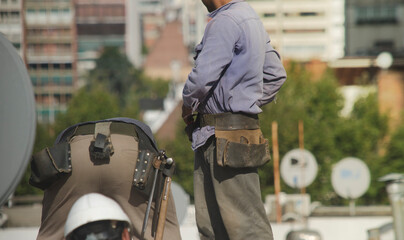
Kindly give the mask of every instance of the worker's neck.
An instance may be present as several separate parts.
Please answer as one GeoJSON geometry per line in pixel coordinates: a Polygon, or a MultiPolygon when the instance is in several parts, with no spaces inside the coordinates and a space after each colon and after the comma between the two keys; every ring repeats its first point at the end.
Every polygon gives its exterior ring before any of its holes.
{"type": "Polygon", "coordinates": [[[208,7],[209,12],[211,12],[219,8],[228,3],[232,1],[233,0],[213,0],[212,3],[212,7],[211,5],[210,10],[208,7]]]}

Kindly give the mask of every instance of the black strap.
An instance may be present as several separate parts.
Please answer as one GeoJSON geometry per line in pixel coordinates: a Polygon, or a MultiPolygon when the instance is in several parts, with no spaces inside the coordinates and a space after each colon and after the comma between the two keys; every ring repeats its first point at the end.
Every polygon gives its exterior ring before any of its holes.
{"type": "Polygon", "coordinates": [[[158,154],[158,150],[155,145],[151,140],[144,132],[141,128],[136,125],[134,125],[138,136],[139,148],[140,152],[142,150],[148,150],[157,154],[158,154]]]}

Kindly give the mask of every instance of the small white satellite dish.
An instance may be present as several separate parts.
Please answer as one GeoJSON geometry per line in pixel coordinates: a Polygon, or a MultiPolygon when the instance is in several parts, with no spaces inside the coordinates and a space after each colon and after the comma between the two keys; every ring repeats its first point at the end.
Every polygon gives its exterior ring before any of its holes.
{"type": "Polygon", "coordinates": [[[376,65],[381,68],[383,69],[387,69],[391,66],[393,62],[393,58],[391,53],[387,52],[383,52],[379,54],[376,59],[376,65]]]}
{"type": "Polygon", "coordinates": [[[189,196],[181,186],[177,183],[173,181],[171,185],[171,189],[173,196],[175,204],[177,217],[179,224],[181,225],[184,220],[186,216],[188,207],[190,203],[190,198],[189,196]]]}
{"type": "Polygon", "coordinates": [[[26,169],[31,155],[34,142],[36,125],[35,110],[35,103],[33,91],[30,79],[24,63],[13,46],[1,32],[0,34],[0,75],[1,77],[0,84],[0,147],[1,158],[0,165],[0,206],[5,202],[10,194],[13,193],[26,169]]]}
{"type": "Polygon", "coordinates": [[[363,195],[367,190],[370,184],[370,173],[368,168],[366,164],[361,160],[357,158],[352,157],[348,157],[341,160],[333,167],[332,174],[332,185],[336,193],[340,196],[346,199],[355,199],[363,195]]]}
{"type": "Polygon", "coordinates": [[[288,186],[295,188],[301,188],[309,186],[314,180],[316,178],[318,167],[315,157],[308,151],[304,149],[293,149],[286,154],[281,160],[280,171],[282,178],[288,186]]]}

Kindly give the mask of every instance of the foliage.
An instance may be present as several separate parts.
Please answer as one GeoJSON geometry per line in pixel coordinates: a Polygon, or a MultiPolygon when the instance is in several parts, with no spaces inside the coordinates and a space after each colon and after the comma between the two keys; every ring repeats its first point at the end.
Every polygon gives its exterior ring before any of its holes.
{"type": "Polygon", "coordinates": [[[89,76],[90,82],[90,86],[93,87],[99,84],[105,85],[110,92],[119,96],[126,96],[128,89],[132,82],[132,78],[134,69],[132,65],[126,55],[122,54],[117,47],[105,47],[101,55],[96,61],[96,67],[90,71],[89,76]]]}
{"type": "MultiPolygon", "coordinates": [[[[304,148],[310,151],[316,158],[318,165],[318,173],[314,182],[306,190],[311,196],[312,200],[319,201],[325,204],[346,204],[345,200],[336,195],[331,184],[331,176],[332,166],[344,157],[353,156],[364,160],[370,168],[373,178],[371,188],[360,201],[367,204],[385,201],[386,196],[378,194],[383,186],[376,182],[381,157],[378,155],[380,142],[387,135],[387,117],[378,113],[377,96],[373,94],[358,101],[355,105],[351,117],[345,118],[339,115],[343,105],[342,98],[338,92],[338,86],[337,81],[331,71],[327,71],[319,81],[313,81],[308,73],[299,65],[291,63],[287,70],[288,74],[287,81],[280,91],[276,102],[265,106],[260,118],[264,135],[271,136],[271,123],[274,121],[278,122],[278,134],[280,158],[293,148],[299,148],[298,131],[298,123],[300,119],[304,124],[304,148]]],[[[259,171],[261,182],[261,188],[264,195],[274,192],[273,183],[273,164],[268,164],[259,171]]],[[[289,193],[298,193],[300,189],[292,189],[282,183],[282,191],[289,193]]]]}
{"type": "Polygon", "coordinates": [[[64,129],[74,124],[86,121],[91,121],[119,116],[120,111],[118,101],[116,97],[106,92],[102,87],[98,87],[88,91],[84,88],[78,91],[72,99],[69,104],[68,110],[64,113],[58,115],[55,124],[55,131],[58,133],[64,129]]]}
{"type": "MultiPolygon", "coordinates": [[[[39,151],[47,146],[49,146],[53,144],[53,134],[49,133],[48,128],[48,126],[39,124],[37,124],[36,129],[36,133],[34,147],[33,152],[35,153],[39,151]]],[[[19,185],[17,187],[14,194],[17,196],[19,195],[36,194],[41,194],[42,192],[43,191],[33,187],[28,183],[31,172],[29,164],[21,180],[19,185]]]]}
{"type": "MultiPolygon", "coordinates": [[[[105,47],[101,55],[96,61],[96,67],[89,72],[89,80],[87,88],[92,89],[100,85],[107,89],[112,94],[116,95],[119,99],[120,106],[124,108],[135,105],[139,99],[144,97],[153,98],[161,97],[162,98],[166,96],[169,82],[161,79],[152,79],[146,76],[141,69],[137,69],[133,66],[125,55],[116,47],[105,47]]],[[[132,111],[137,108],[131,108],[132,111]]]]}
{"type": "Polygon", "coordinates": [[[383,158],[380,153],[383,146],[382,141],[387,136],[388,130],[388,118],[386,115],[380,114],[376,94],[371,94],[359,100],[355,103],[353,111],[350,117],[346,119],[343,119],[343,123],[341,125],[336,131],[336,138],[340,152],[345,157],[351,156],[356,157],[364,161],[367,165],[370,171],[371,177],[371,185],[368,191],[363,197],[358,200],[358,203],[371,204],[387,202],[386,196],[383,184],[376,180],[384,174],[380,170],[380,169],[383,158]]]}
{"type": "MultiPolygon", "coordinates": [[[[288,74],[288,79],[278,94],[276,101],[264,107],[260,119],[264,136],[272,136],[271,123],[274,121],[278,122],[278,130],[279,152],[281,158],[289,151],[295,148],[299,148],[298,131],[298,123],[301,119],[304,124],[304,147],[315,155],[319,168],[318,174],[316,180],[307,190],[311,194],[313,199],[323,201],[327,201],[329,196],[328,192],[331,186],[329,178],[330,168],[331,163],[336,160],[337,151],[335,146],[334,137],[334,129],[338,126],[339,120],[338,114],[342,107],[341,102],[341,97],[337,92],[337,83],[331,72],[327,72],[322,79],[315,81],[312,80],[310,75],[302,66],[292,62],[287,70],[288,74]],[[317,190],[312,192],[312,188],[317,190]]],[[[261,188],[264,194],[273,193],[273,169],[272,164],[268,164],[260,170],[261,188]]],[[[284,184],[282,184],[282,191],[292,193],[301,192],[297,189],[292,189],[284,184]]]]}

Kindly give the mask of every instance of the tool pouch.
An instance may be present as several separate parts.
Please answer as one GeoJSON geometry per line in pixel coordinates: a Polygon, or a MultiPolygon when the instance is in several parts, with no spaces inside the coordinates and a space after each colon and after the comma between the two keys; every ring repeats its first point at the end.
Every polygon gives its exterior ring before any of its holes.
{"type": "Polygon", "coordinates": [[[155,160],[158,156],[158,152],[152,143],[151,139],[146,135],[142,129],[135,127],[136,129],[137,136],[139,143],[138,148],[139,146],[139,153],[136,162],[133,178],[132,184],[139,190],[148,196],[150,196],[154,179],[156,168],[153,164],[154,164],[155,160]]]}
{"type": "Polygon", "coordinates": [[[148,150],[141,150],[138,155],[138,157],[135,168],[133,179],[133,185],[139,189],[148,193],[151,189],[150,183],[153,181],[153,175],[152,177],[154,170],[153,165],[153,161],[156,157],[156,154],[148,150]]]}
{"type": "Polygon", "coordinates": [[[110,160],[110,156],[112,156],[114,152],[113,146],[110,140],[110,137],[100,133],[98,133],[94,140],[91,141],[89,148],[90,158],[91,160],[95,165],[108,164],[110,160]]]}
{"type": "Polygon", "coordinates": [[[237,130],[223,131],[215,130],[216,139],[217,163],[220,166],[226,166],[236,168],[255,167],[259,167],[264,165],[271,159],[269,149],[269,145],[268,140],[264,138],[260,129],[254,130],[237,130]]]}
{"type": "Polygon", "coordinates": [[[70,145],[68,142],[64,142],[49,148],[48,147],[33,155],[31,159],[31,175],[29,181],[29,183],[33,186],[44,190],[51,186],[57,179],[66,174],[71,173],[72,169],[70,151],[70,145]]]}

